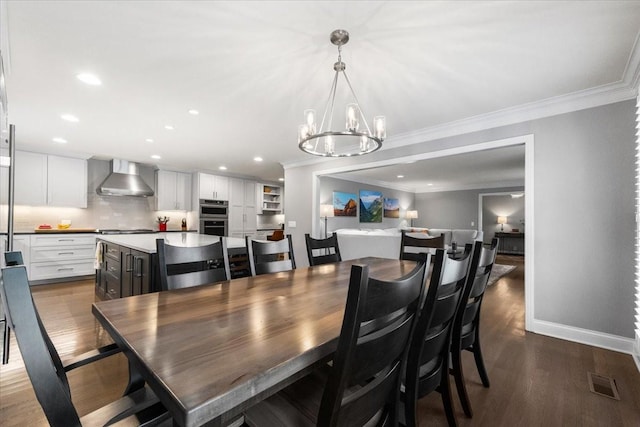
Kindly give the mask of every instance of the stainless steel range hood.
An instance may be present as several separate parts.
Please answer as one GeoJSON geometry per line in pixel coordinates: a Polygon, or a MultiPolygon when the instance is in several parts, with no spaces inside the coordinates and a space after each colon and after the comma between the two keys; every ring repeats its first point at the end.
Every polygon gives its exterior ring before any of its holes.
{"type": "Polygon", "coordinates": [[[143,180],[139,175],[138,169],[138,165],[135,163],[117,159],[113,159],[110,163],[111,169],[111,173],[97,189],[96,191],[98,195],[119,196],[129,196],[144,197],[153,196],[154,192],[143,180]]]}

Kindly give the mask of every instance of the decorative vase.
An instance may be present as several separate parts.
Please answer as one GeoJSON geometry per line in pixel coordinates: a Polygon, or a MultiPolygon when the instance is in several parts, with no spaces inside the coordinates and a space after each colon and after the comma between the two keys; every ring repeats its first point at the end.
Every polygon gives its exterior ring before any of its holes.
{"type": "Polygon", "coordinates": [[[159,223],[159,231],[166,231],[167,229],[167,224],[165,223],[159,223]]]}

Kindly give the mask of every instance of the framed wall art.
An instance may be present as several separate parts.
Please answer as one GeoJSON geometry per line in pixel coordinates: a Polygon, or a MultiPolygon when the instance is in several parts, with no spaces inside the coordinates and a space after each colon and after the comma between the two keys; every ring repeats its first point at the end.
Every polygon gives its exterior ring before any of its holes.
{"type": "Polygon", "coordinates": [[[400,212],[399,199],[393,198],[384,198],[384,218],[400,218],[400,212]]]}
{"type": "Polygon", "coordinates": [[[382,222],[383,206],[383,198],[381,192],[368,190],[360,190],[359,198],[360,200],[360,222],[367,223],[371,223],[382,222]]]}
{"type": "Polygon", "coordinates": [[[333,191],[333,207],[335,216],[356,217],[357,215],[357,198],[356,194],[336,191],[333,191]]]}

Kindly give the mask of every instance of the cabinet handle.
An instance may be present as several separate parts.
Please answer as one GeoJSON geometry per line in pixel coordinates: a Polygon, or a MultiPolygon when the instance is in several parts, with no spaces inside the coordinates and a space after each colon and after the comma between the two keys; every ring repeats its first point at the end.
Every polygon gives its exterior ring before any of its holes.
{"type": "Polygon", "coordinates": [[[142,277],[143,275],[143,258],[141,257],[134,257],[134,266],[135,264],[134,271],[134,276],[137,277],[142,277]],[[139,271],[138,268],[137,268],[139,265],[139,271]]]}
{"type": "Polygon", "coordinates": [[[71,271],[75,269],[72,267],[67,267],[65,268],[58,268],[57,271],[71,271]]]}
{"type": "Polygon", "coordinates": [[[71,241],[71,242],[75,240],[73,239],[69,239],[59,238],[58,241],[60,242],[67,241],[71,241]]]}
{"type": "Polygon", "coordinates": [[[73,252],[58,252],[58,255],[72,255],[75,253],[73,252]]]}
{"type": "Polygon", "coordinates": [[[125,272],[132,272],[133,270],[133,265],[128,263],[127,261],[132,257],[132,254],[128,253],[125,257],[125,272]]]}

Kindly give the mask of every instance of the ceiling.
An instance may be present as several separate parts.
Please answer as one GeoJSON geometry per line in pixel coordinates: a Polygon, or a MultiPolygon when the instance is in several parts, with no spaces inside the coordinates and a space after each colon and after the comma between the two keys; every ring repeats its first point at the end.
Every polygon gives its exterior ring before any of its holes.
{"type": "MultiPolygon", "coordinates": [[[[349,76],[366,116],[386,115],[389,146],[401,144],[406,135],[459,120],[621,82],[635,70],[629,68],[640,25],[640,2],[593,1],[439,2],[302,1],[298,2],[116,1],[11,1],[2,3],[5,62],[9,122],[16,124],[17,149],[109,159],[118,158],[177,169],[217,171],[223,164],[229,173],[276,180],[284,175],[281,164],[303,161],[311,157],[297,149],[296,133],[305,108],[324,109],[338,52],[328,39],[330,31],[341,27],[351,32],[351,41],[342,49],[349,76]],[[102,86],[88,86],[75,78],[81,72],[95,73],[102,81],[102,86]],[[75,124],[60,119],[65,112],[80,118],[75,124]],[[54,136],[66,139],[66,145],[52,142],[54,136]],[[256,155],[265,159],[261,164],[252,160],[256,155]],[[196,116],[188,113],[189,108],[201,112],[196,116]]],[[[440,170],[442,174],[456,168],[452,166],[440,170]]]]}

